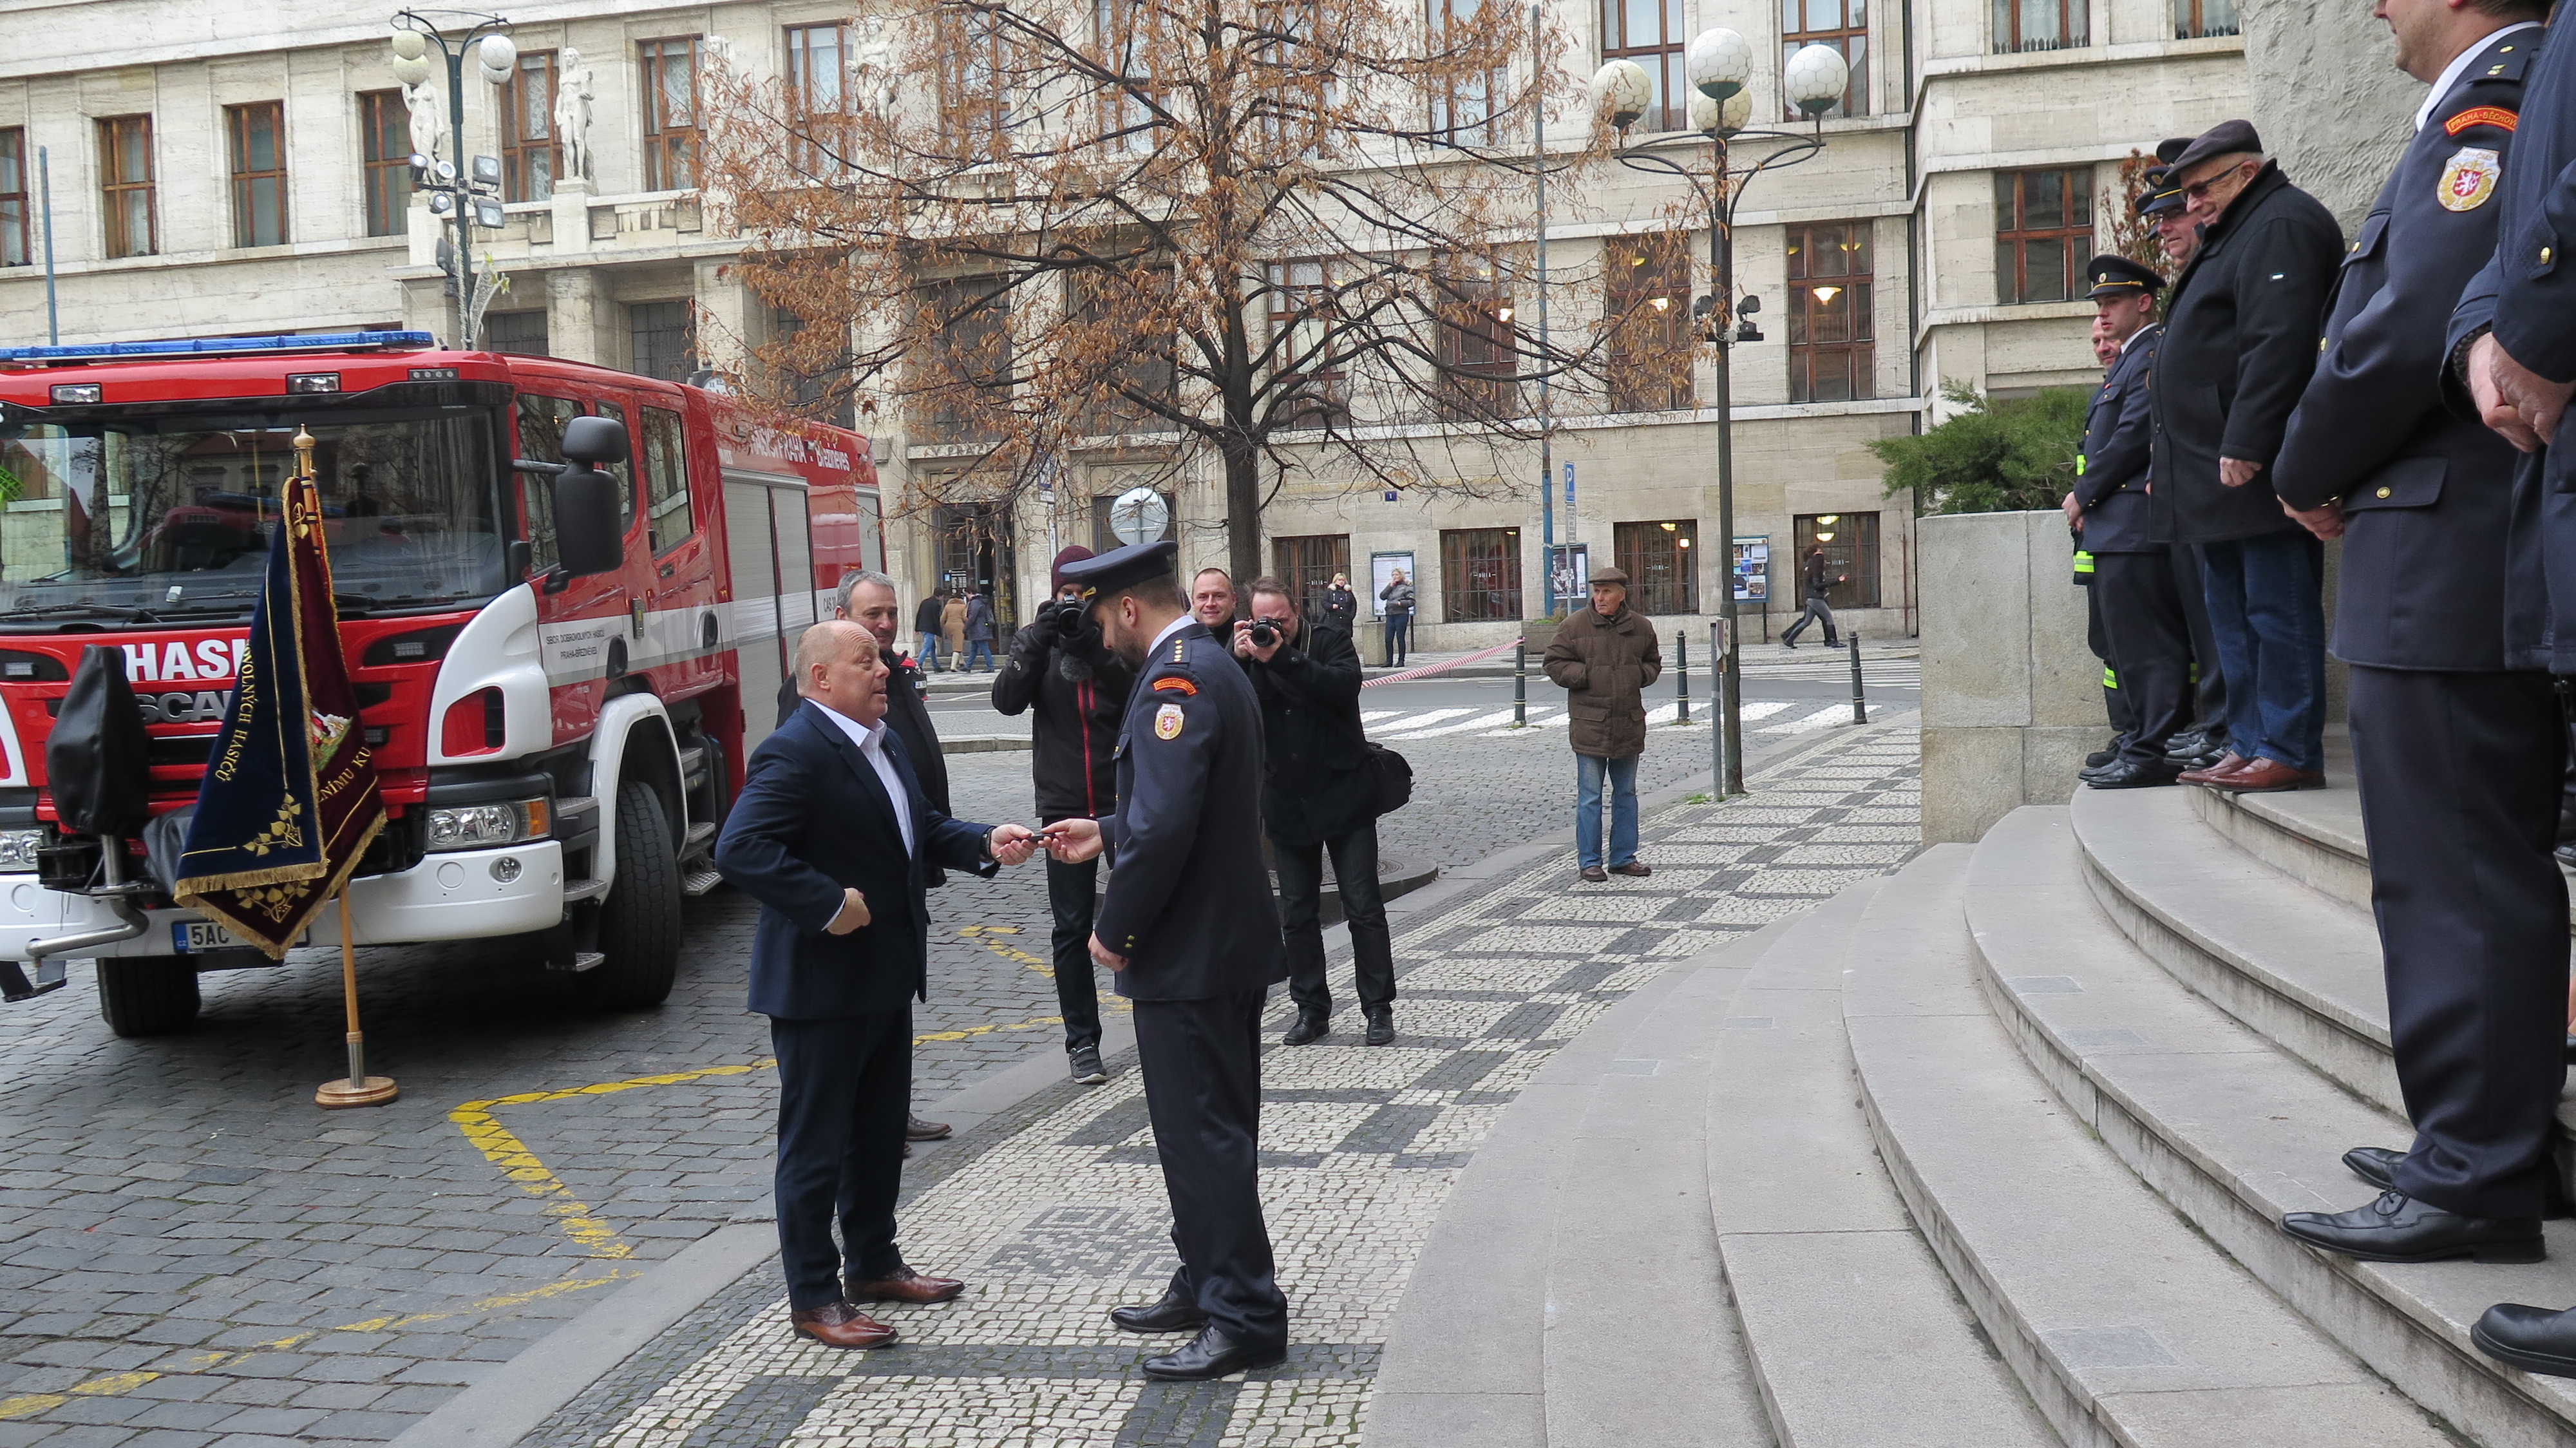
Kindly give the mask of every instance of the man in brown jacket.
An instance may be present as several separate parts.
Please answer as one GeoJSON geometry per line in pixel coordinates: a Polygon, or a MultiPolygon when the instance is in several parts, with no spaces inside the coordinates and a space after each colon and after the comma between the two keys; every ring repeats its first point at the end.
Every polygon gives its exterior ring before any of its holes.
{"type": "Polygon", "coordinates": [[[1591,607],[1574,612],[1558,629],[1543,658],[1547,677],[1568,691],[1569,733],[1578,766],[1577,845],[1582,880],[1606,882],[1609,872],[1641,877],[1651,874],[1650,867],[1636,860],[1638,826],[1635,784],[1638,759],[1644,746],[1646,719],[1643,691],[1660,677],[1661,664],[1655,631],[1647,620],[1626,608],[1628,576],[1618,568],[1603,568],[1590,575],[1591,607]],[[1605,774],[1611,789],[1612,826],[1606,872],[1601,838],[1601,806],[1605,774]]]}

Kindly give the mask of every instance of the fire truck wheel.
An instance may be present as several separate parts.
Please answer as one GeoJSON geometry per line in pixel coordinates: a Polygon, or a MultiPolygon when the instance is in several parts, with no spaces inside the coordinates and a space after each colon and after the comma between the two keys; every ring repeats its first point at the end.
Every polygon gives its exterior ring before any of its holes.
{"type": "Polygon", "coordinates": [[[602,906],[599,943],[606,960],[584,975],[599,1005],[608,1009],[637,1009],[659,1005],[670,994],[676,975],[682,939],[682,899],[678,867],[661,797],[647,784],[630,780],[620,785],[617,799],[615,880],[602,906]]]}
{"type": "Polygon", "coordinates": [[[194,1023],[201,1009],[198,977],[190,963],[176,958],[106,957],[96,961],[101,1015],[117,1036],[127,1038],[157,1036],[184,1031],[194,1023]]]}

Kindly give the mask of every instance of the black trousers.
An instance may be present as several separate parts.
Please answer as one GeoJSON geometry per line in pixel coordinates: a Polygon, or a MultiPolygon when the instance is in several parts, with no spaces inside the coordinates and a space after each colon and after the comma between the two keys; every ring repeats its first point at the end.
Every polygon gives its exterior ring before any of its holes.
{"type": "Polygon", "coordinates": [[[1287,1305],[1276,1283],[1274,1257],[1258,1194],[1259,1024],[1266,991],[1252,990],[1204,1000],[1135,1000],[1134,1019],[1149,1116],[1174,1218],[1173,1239],[1182,1263],[1171,1282],[1236,1342],[1261,1347],[1286,1343],[1287,1305]]]}
{"type": "Polygon", "coordinates": [[[2176,588],[2181,599],[2187,623],[2194,674],[2193,727],[2224,736],[2227,714],[2226,687],[2206,606],[2200,548],[2196,545],[2174,544],[2170,550],[2176,588]]]}
{"type": "Polygon", "coordinates": [[[1833,646],[1838,641],[1834,616],[1825,598],[1818,596],[1809,596],[1804,600],[1801,615],[1781,633],[1780,641],[1784,644],[1793,644],[1798,636],[1812,623],[1821,622],[1826,646],[1833,646]]]}
{"type": "Polygon", "coordinates": [[[2170,737],[2190,724],[2190,630],[2169,554],[2161,553],[2107,553],[2096,555],[2092,590],[2118,683],[2132,719],[2122,751],[2133,759],[2160,763],[2170,737]]]}
{"type": "Polygon", "coordinates": [[[1290,994],[1302,1012],[1328,1017],[1331,1007],[1320,919],[1321,865],[1328,850],[1353,943],[1356,988],[1364,1012],[1388,1006],[1395,997],[1391,942],[1378,875],[1378,844],[1373,822],[1320,843],[1288,844],[1270,842],[1279,884],[1283,934],[1290,967],[1290,994]]]}
{"type": "Polygon", "coordinates": [[[2552,854],[2565,735],[2549,678],[2539,673],[2456,673],[2355,667],[2351,670],[2350,721],[2385,969],[2395,1061],[2416,1140],[2394,1177],[2397,1189],[2446,1210],[2489,1218],[2537,1218],[2550,1173],[2553,1115],[2566,1074],[2563,1045],[2570,950],[2567,890],[2552,854]]]}
{"type": "Polygon", "coordinates": [[[771,1031],[780,1084],[774,1193],[783,1265],[794,1310],[823,1306],[843,1296],[842,1273],[859,1282],[880,1279],[905,1265],[896,1243],[895,1208],[899,1194],[910,1086],[911,1014],[909,1008],[854,1017],[813,1020],[771,1018],[771,1031]],[[842,1245],[836,1252],[831,1229],[837,1217],[842,1245]]]}
{"type": "MultiPolygon", "coordinates": [[[[1097,858],[1077,864],[1064,864],[1049,856],[1044,863],[1052,917],[1051,966],[1068,1052],[1087,1047],[1098,1048],[1102,1035],[1094,965],[1087,947],[1095,922],[1098,866],[1097,858]]],[[[1048,818],[1042,822],[1052,824],[1061,816],[1048,818]]]]}

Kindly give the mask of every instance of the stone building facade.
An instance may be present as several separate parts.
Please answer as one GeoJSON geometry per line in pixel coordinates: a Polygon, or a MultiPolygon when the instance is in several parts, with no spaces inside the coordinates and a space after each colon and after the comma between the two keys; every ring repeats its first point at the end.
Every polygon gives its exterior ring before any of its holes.
{"type": "MultiPolygon", "coordinates": [[[[1822,154],[1754,181],[1740,202],[1735,240],[1740,291],[1762,298],[1761,335],[1733,350],[1735,536],[1771,560],[1764,638],[1796,611],[1795,557],[1818,538],[1850,581],[1835,596],[1845,622],[1873,638],[1912,633],[1916,543],[1909,501],[1885,496],[1871,442],[1936,420],[1945,379],[2006,394],[2093,379],[2077,271],[2110,221],[2123,157],[2249,110],[2247,64],[2231,0],[1616,0],[1549,0],[1564,6],[1577,76],[1620,54],[1662,69],[1703,28],[1726,24],[1753,40],[1755,125],[1781,125],[1780,58],[1811,39],[1842,46],[1855,62],[1847,104],[1822,123],[1822,154]]],[[[435,220],[389,166],[413,146],[382,18],[304,0],[241,8],[197,0],[92,0],[50,7],[0,62],[0,316],[11,344],[46,339],[38,151],[46,160],[61,337],[67,341],[406,325],[454,336],[435,220]]],[[[507,279],[484,320],[486,342],[683,378],[699,366],[692,315],[714,319],[707,335],[762,338],[766,320],[726,268],[734,247],[709,227],[684,159],[690,68],[714,59],[758,73],[827,63],[849,6],[813,0],[666,7],[638,0],[552,0],[511,10],[519,66],[506,90],[467,74],[463,125],[469,151],[506,161],[506,225],[478,235],[476,262],[507,279]]],[[[1418,649],[1503,642],[1546,606],[1537,448],[1443,438],[1460,487],[1394,494],[1316,473],[1285,484],[1265,518],[1264,561],[1311,578],[1343,567],[1363,586],[1401,559],[1419,581],[1418,649]]],[[[1701,642],[1728,564],[1717,530],[1715,377],[1705,358],[1688,386],[1568,408],[1552,431],[1557,537],[1652,583],[1641,601],[1701,642]]],[[[1023,611],[1058,544],[1103,542],[1106,498],[1135,481],[1137,458],[1070,458],[1051,502],[977,525],[900,500],[945,451],[893,428],[873,441],[889,491],[889,562],[912,594],[943,578],[994,588],[1007,616],[1023,611]]],[[[1550,208],[1551,314],[1571,326],[1605,306],[1605,274],[1658,231],[1693,264],[1661,282],[1678,306],[1709,290],[1706,225],[1688,226],[1677,181],[1613,168],[1575,205],[1550,208]]],[[[1172,489],[1186,563],[1226,558],[1219,484],[1212,464],[1172,489]]],[[[1630,143],[1704,165],[1704,138],[1641,127],[1630,143]]]]}

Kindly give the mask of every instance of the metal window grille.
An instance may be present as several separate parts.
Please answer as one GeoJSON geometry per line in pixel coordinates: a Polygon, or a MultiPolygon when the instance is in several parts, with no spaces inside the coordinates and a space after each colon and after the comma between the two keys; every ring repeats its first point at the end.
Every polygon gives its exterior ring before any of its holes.
{"type": "Polygon", "coordinates": [[[1516,527],[1441,531],[1443,617],[1451,622],[1519,620],[1524,616],[1519,531],[1516,527]]]}

